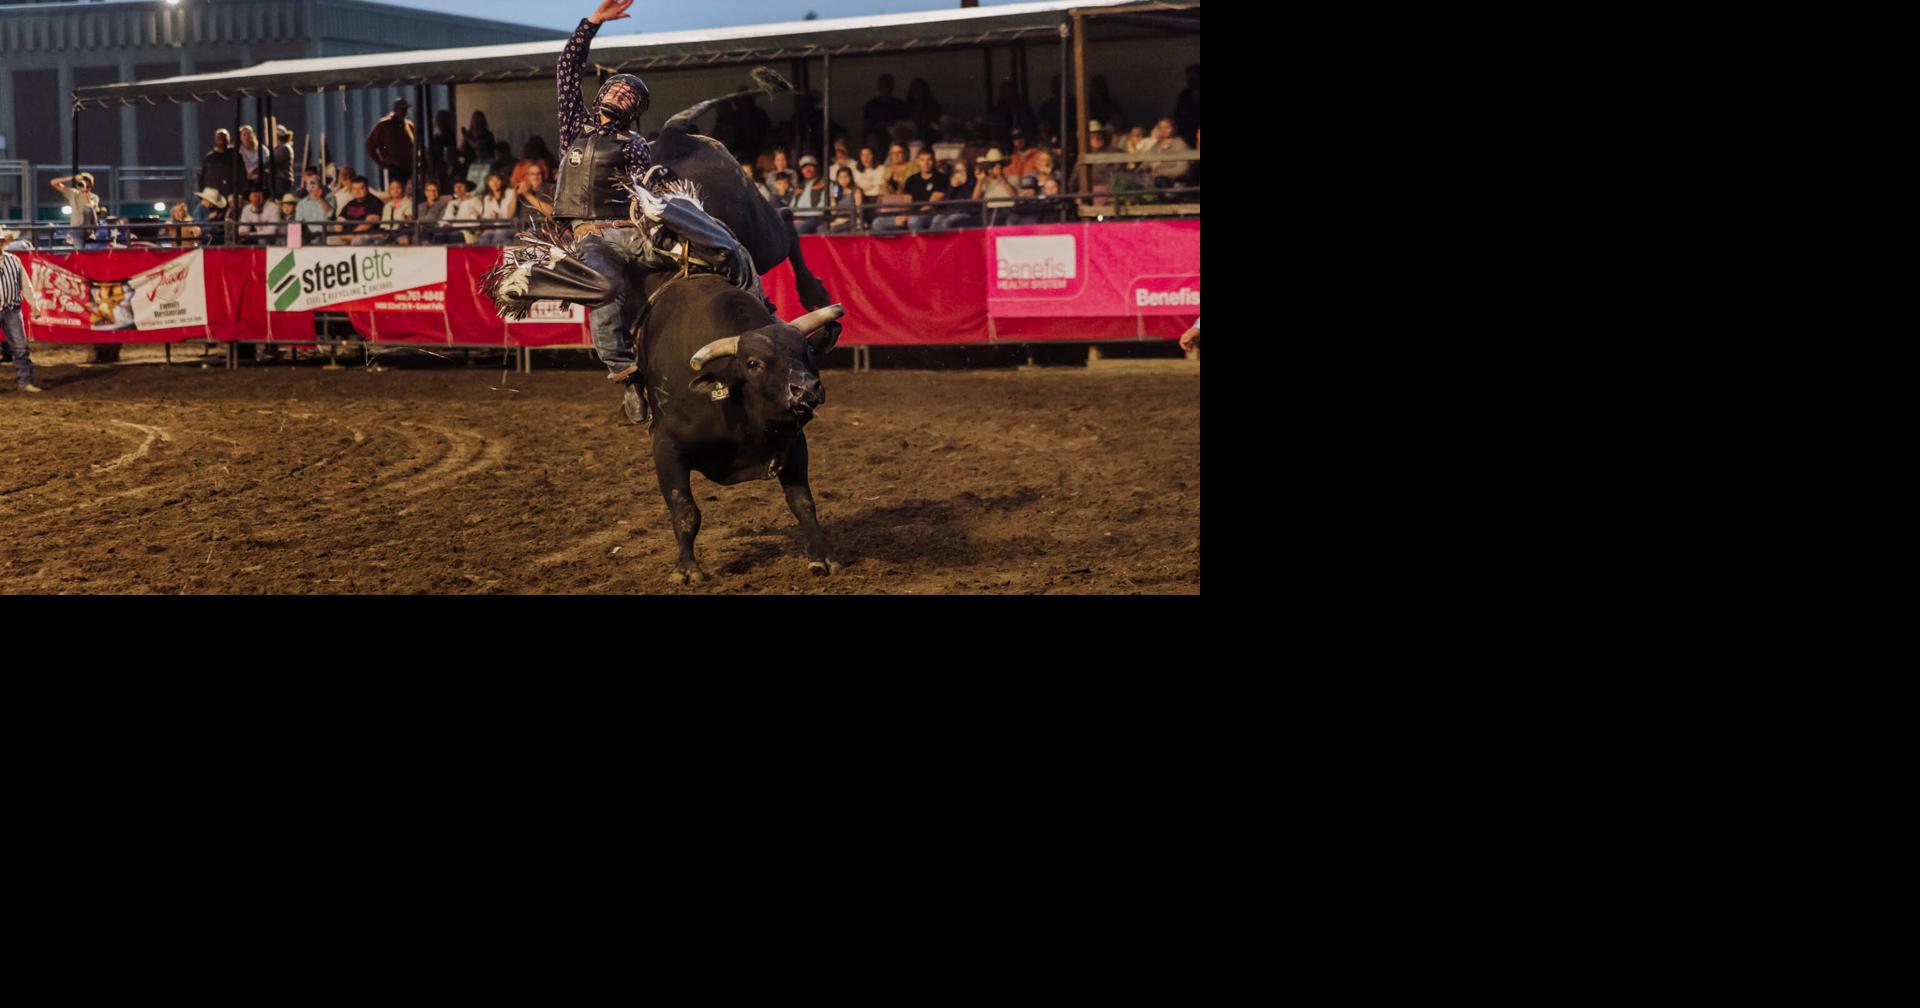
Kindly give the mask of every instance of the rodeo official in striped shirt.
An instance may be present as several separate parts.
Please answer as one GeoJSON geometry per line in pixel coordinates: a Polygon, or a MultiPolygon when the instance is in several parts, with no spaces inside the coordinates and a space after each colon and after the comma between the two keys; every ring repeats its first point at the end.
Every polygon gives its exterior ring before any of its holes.
{"type": "MultiPolygon", "coordinates": [[[[39,393],[43,390],[33,383],[33,369],[25,333],[21,307],[26,284],[26,274],[20,259],[8,252],[0,251],[0,336],[4,338],[12,352],[18,373],[18,383],[21,390],[32,393],[39,393]]],[[[4,240],[11,240],[12,235],[7,235],[4,240]]]]}

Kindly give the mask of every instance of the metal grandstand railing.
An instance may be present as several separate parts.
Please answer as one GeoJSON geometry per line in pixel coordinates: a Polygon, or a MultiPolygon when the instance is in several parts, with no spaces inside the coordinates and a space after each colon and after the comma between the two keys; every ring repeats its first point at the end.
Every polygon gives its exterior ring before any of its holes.
{"type": "MultiPolygon", "coordinates": [[[[358,245],[506,245],[533,223],[528,220],[454,219],[429,223],[420,220],[351,222],[346,221],[242,223],[237,216],[228,221],[112,220],[81,236],[66,224],[38,222],[10,224],[32,247],[52,251],[74,249],[284,246],[289,226],[304,227],[303,244],[358,245]]],[[[780,211],[807,234],[822,235],[906,233],[1063,222],[1090,219],[1199,216],[1198,186],[1160,188],[1122,193],[1084,193],[988,200],[941,200],[926,204],[867,203],[857,208],[828,208],[816,214],[784,208],[780,211]],[[908,224],[874,226],[877,218],[909,218],[908,224]],[[817,229],[805,226],[808,221],[821,221],[817,229]]]]}

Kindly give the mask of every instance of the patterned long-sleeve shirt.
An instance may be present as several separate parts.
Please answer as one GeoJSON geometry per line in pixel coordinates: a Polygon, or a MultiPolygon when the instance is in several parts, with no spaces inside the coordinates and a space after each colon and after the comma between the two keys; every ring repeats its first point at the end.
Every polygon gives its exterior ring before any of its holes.
{"type": "Polygon", "coordinates": [[[18,308],[22,301],[25,282],[21,261],[10,253],[0,251],[0,312],[18,308]]]}
{"type": "MultiPolygon", "coordinates": [[[[556,69],[559,116],[559,138],[563,148],[570,147],[583,131],[598,119],[590,119],[583,102],[580,79],[592,41],[600,26],[588,19],[583,19],[569,40],[557,62],[556,69]]],[[[637,131],[629,134],[625,149],[627,172],[642,175],[652,164],[652,156],[647,141],[637,131]]]]}

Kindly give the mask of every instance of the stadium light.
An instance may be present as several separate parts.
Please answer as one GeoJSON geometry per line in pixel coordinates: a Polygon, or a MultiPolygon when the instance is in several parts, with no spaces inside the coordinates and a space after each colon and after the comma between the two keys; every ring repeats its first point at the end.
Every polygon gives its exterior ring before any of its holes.
{"type": "Polygon", "coordinates": [[[164,212],[166,209],[166,205],[162,202],[157,202],[153,205],[153,209],[158,212],[164,212]]]}
{"type": "Polygon", "coordinates": [[[167,6],[178,6],[181,0],[166,0],[167,6]]]}
{"type": "Polygon", "coordinates": [[[63,216],[71,216],[72,212],[72,206],[61,206],[60,211],[63,216]]]}

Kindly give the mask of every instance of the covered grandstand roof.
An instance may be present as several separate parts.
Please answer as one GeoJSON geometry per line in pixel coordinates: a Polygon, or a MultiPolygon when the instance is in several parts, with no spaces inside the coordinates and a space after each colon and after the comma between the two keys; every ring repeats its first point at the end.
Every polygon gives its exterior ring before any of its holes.
{"type": "MultiPolygon", "coordinates": [[[[1035,37],[1055,38],[1073,12],[1128,15],[1197,10],[1200,0],[1050,0],[1039,2],[643,34],[603,36],[594,40],[593,66],[602,72],[734,64],[832,55],[836,56],[1000,43],[1035,37]]],[[[79,88],[73,94],[76,109],[226,99],[236,96],[299,94],[356,88],[517,80],[550,76],[561,47],[554,41],[463,48],[436,49],[273,61],[230,71],[79,88]]]]}

